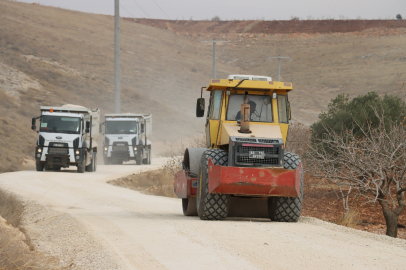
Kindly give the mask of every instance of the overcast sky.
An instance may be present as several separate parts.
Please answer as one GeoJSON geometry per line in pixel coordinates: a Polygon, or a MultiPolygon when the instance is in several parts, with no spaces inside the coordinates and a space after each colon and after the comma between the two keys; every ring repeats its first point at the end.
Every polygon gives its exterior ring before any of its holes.
{"type": "MultiPolygon", "coordinates": [[[[277,0],[169,0],[120,0],[120,16],[125,17],[145,18],[191,20],[189,19],[198,20],[210,19],[215,16],[219,16],[221,20],[231,20],[235,19],[240,20],[246,19],[287,20],[294,16],[303,19],[324,19],[331,18],[338,19],[342,18],[355,19],[359,18],[368,19],[394,19],[397,14],[401,14],[404,19],[406,19],[406,0],[277,0]]],[[[21,2],[36,3],[85,12],[114,15],[114,0],[17,0],[21,2]]]]}

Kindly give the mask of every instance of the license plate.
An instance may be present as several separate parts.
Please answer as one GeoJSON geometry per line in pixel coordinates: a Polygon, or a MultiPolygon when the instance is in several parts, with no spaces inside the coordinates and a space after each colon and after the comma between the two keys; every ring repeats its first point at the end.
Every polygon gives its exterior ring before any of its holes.
{"type": "Polygon", "coordinates": [[[265,157],[265,152],[263,151],[249,151],[249,158],[260,159],[264,159],[265,157]]]}
{"type": "Polygon", "coordinates": [[[124,146],[126,145],[122,143],[118,143],[117,146],[124,146]]]}

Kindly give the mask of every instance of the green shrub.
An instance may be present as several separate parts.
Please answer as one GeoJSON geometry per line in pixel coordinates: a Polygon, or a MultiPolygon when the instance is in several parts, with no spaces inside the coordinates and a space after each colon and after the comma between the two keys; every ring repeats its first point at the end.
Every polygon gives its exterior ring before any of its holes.
{"type": "MultiPolygon", "coordinates": [[[[367,94],[359,96],[351,100],[349,100],[348,94],[340,94],[329,103],[327,112],[322,112],[319,116],[319,121],[315,122],[311,127],[311,137],[313,142],[322,139],[326,131],[325,126],[337,133],[341,133],[345,130],[351,130],[355,136],[360,138],[365,137],[360,127],[366,127],[369,123],[373,129],[375,127],[379,124],[379,119],[376,115],[376,111],[380,115],[384,115],[387,119],[397,123],[402,123],[406,118],[406,104],[401,98],[394,96],[386,95],[382,98],[375,92],[371,92],[367,94]]],[[[388,125],[391,121],[387,121],[388,125]]]]}

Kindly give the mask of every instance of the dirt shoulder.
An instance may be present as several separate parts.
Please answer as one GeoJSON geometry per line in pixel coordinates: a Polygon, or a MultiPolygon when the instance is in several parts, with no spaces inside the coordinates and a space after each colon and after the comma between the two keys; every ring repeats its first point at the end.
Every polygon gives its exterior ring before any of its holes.
{"type": "Polygon", "coordinates": [[[104,249],[102,245],[96,241],[92,235],[86,227],[71,216],[61,212],[50,209],[33,201],[26,201],[12,194],[0,190],[0,212],[5,218],[0,217],[0,270],[9,269],[120,269],[119,265],[114,262],[110,253],[104,249]]]}
{"type": "Polygon", "coordinates": [[[60,269],[62,268],[57,257],[55,256],[50,256],[40,251],[34,246],[28,233],[27,232],[23,222],[24,215],[26,211],[24,204],[16,196],[2,190],[0,190],[0,270],[7,269],[42,269],[46,270],[51,269],[60,269]]]}

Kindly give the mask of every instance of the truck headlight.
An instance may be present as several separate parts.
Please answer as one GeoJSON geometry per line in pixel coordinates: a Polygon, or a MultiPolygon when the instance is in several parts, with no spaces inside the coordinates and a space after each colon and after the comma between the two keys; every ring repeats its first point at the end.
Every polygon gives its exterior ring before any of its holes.
{"type": "Polygon", "coordinates": [[[138,150],[137,149],[137,147],[134,147],[134,151],[138,150]]]}
{"type": "Polygon", "coordinates": [[[42,151],[41,147],[40,149],[39,147],[37,151],[39,152],[37,153],[39,153],[43,152],[42,151]]]}
{"type": "Polygon", "coordinates": [[[79,155],[80,153],[79,149],[78,151],[77,149],[75,152],[76,155],[79,155]]]}
{"type": "Polygon", "coordinates": [[[40,158],[41,156],[41,154],[37,154],[37,157],[40,158]]]}
{"type": "Polygon", "coordinates": [[[108,147],[106,147],[105,146],[104,151],[108,151],[108,147]]]}

